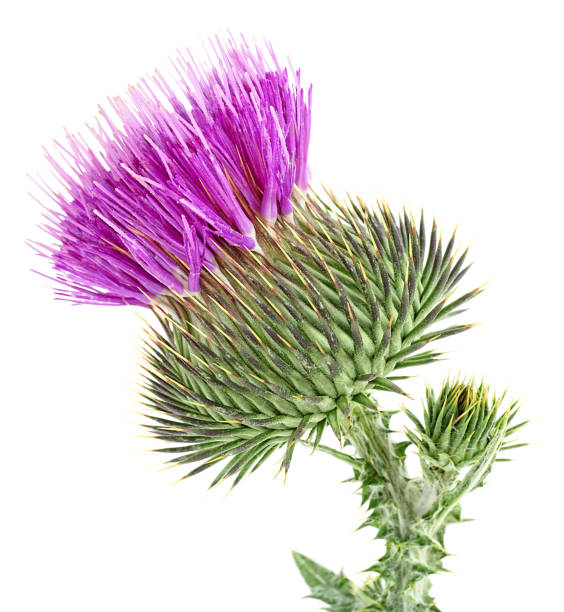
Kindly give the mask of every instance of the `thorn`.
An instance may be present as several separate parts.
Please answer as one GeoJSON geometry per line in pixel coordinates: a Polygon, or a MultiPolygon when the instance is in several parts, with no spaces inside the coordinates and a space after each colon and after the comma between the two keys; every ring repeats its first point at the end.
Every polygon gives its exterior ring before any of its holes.
{"type": "Polygon", "coordinates": [[[229,477],[225,476],[218,481],[214,484],[210,485],[207,490],[208,491],[210,491],[214,489],[223,483],[223,482],[229,477]]]}
{"type": "Polygon", "coordinates": [[[183,476],[177,480],[171,483],[169,486],[173,486],[178,484],[187,478],[187,475],[185,475],[183,476]]]}
{"type": "MultiPolygon", "coordinates": [[[[178,464],[177,463],[173,463],[169,465],[167,465],[159,469],[160,472],[162,472],[172,468],[177,467],[178,464]]],[[[179,480],[181,480],[185,477],[183,477],[179,480]]]]}
{"type": "Polygon", "coordinates": [[[227,492],[224,497],[224,499],[227,498],[228,495],[232,492],[235,487],[235,483],[234,485],[233,483],[227,492]]]}

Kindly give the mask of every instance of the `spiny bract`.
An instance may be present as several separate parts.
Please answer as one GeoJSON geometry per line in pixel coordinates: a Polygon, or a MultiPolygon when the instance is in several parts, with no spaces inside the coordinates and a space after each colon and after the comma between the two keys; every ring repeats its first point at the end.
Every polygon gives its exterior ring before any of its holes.
{"type": "Polygon", "coordinates": [[[456,325],[430,332],[430,325],[459,312],[462,305],[481,290],[476,289],[455,300],[448,299],[465,271],[465,253],[454,255],[454,234],[444,247],[434,222],[427,240],[423,215],[417,226],[406,210],[396,218],[384,203],[374,212],[358,198],[343,206],[332,195],[325,199],[310,195],[301,206],[295,206],[295,224],[281,222],[274,228],[264,224],[257,234],[262,252],[241,252],[226,245],[219,259],[220,272],[202,274],[202,292],[196,297],[170,300],[170,308],[157,307],[164,331],[151,330],[147,353],[146,404],[158,412],[150,428],[157,438],[176,445],[161,450],[175,454],[172,464],[198,463],[185,477],[210,467],[219,459],[230,458],[214,480],[214,484],[235,474],[235,483],[262,463],[274,450],[286,446],[283,467],[287,471],[296,441],[305,436],[317,446],[327,422],[340,439],[350,425],[350,399],[368,390],[401,391],[390,375],[398,369],[434,361],[440,353],[421,350],[431,341],[467,330],[468,325],[456,325]]]}

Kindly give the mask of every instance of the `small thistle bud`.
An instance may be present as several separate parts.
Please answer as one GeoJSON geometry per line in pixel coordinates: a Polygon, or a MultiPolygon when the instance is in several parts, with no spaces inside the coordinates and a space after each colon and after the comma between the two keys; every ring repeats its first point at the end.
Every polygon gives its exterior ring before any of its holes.
{"type": "Polygon", "coordinates": [[[505,396],[492,395],[489,389],[482,381],[479,385],[472,381],[446,379],[437,397],[431,388],[427,387],[423,423],[409,410],[405,411],[416,426],[416,431],[407,431],[408,438],[418,447],[424,467],[447,481],[457,475],[460,469],[471,465],[482,458],[494,439],[500,439],[500,450],[503,450],[505,437],[515,431],[520,426],[508,427],[517,412],[517,402],[514,402],[498,417],[505,396]]]}

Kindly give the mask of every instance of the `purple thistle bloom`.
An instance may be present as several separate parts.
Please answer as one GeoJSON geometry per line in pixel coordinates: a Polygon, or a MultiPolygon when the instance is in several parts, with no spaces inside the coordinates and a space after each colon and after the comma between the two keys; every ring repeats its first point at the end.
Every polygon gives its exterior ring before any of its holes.
{"type": "Polygon", "coordinates": [[[47,211],[44,229],[59,243],[55,246],[39,246],[38,251],[52,261],[56,279],[64,288],[57,290],[58,297],[78,303],[147,305],[162,294],[198,292],[201,268],[216,269],[214,254],[221,250],[223,242],[248,250],[256,247],[253,219],[259,215],[272,223],[278,214],[289,215],[292,210],[291,196],[295,185],[307,189],[307,151],[310,129],[310,113],[297,72],[292,85],[288,70],[280,68],[269,46],[273,67],[269,66],[258,48],[253,54],[245,42],[237,49],[231,39],[226,50],[219,46],[218,67],[206,73],[182,61],[176,64],[187,103],[183,103],[159,74],[129,89],[127,101],[117,98],[110,101],[117,120],[101,108],[102,121],[90,130],[100,146],[96,153],[80,136],[67,135],[66,145],[55,143],[66,165],[46,154],[64,188],[64,193],[43,188],[60,210],[47,211]]]}
{"type": "Polygon", "coordinates": [[[307,102],[300,84],[300,71],[290,74],[287,69],[280,68],[272,49],[268,46],[270,63],[257,47],[254,55],[244,40],[239,49],[231,38],[225,48],[218,42],[216,52],[218,67],[209,74],[202,74],[192,56],[178,58],[177,69],[194,110],[194,116],[206,137],[226,168],[235,185],[253,209],[273,224],[278,214],[290,215],[292,211],[291,195],[294,185],[305,192],[309,182],[307,160],[310,132],[311,86],[307,93],[307,102]]]}

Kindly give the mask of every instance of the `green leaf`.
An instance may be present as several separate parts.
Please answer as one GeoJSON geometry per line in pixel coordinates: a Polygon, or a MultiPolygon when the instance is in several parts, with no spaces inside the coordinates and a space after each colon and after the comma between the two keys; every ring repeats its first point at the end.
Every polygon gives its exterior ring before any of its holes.
{"type": "Polygon", "coordinates": [[[307,585],[311,588],[327,584],[334,583],[338,580],[339,576],[335,573],[322,566],[306,556],[297,552],[292,551],[293,558],[299,570],[307,585]]]}
{"type": "Polygon", "coordinates": [[[311,591],[311,597],[318,599],[331,606],[329,609],[333,612],[345,612],[354,610],[356,606],[356,599],[352,591],[353,587],[353,583],[340,572],[338,574],[322,566],[304,555],[293,551],[292,554],[295,562],[301,574],[311,591]]]}

